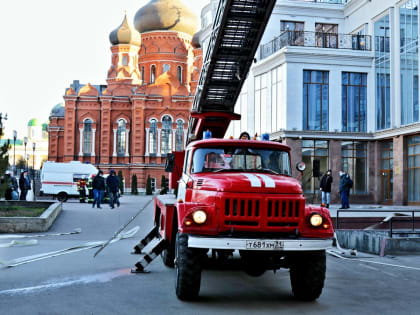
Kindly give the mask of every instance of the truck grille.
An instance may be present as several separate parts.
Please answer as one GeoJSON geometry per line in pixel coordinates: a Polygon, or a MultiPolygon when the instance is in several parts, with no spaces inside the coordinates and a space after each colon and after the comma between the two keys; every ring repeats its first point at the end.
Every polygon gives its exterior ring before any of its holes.
{"type": "Polygon", "coordinates": [[[224,225],[229,228],[234,227],[258,227],[285,228],[296,227],[298,226],[299,218],[303,213],[304,201],[299,199],[293,198],[228,198],[228,197],[221,199],[223,200],[222,204],[224,217],[223,220],[224,225]]]}

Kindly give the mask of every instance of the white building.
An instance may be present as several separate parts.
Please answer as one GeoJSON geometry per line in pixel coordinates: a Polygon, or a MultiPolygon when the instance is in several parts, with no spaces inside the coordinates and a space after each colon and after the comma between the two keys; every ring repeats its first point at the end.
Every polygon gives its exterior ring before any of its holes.
{"type": "MultiPolygon", "coordinates": [[[[230,132],[236,137],[245,130],[252,134],[269,133],[271,139],[281,141],[291,146],[294,162],[302,159],[309,166],[302,183],[306,192],[318,190],[318,179],[311,179],[313,160],[320,160],[321,173],[331,169],[334,177],[333,196],[337,197],[340,169],[347,170],[354,180],[353,200],[363,202],[379,202],[399,204],[420,203],[420,150],[418,40],[418,0],[351,0],[347,1],[329,0],[306,1],[302,0],[278,0],[268,25],[255,60],[236,106],[236,112],[242,114],[242,119],[233,123],[230,132]]],[[[200,37],[205,52],[217,1],[212,1],[202,12],[202,31],[200,37]]]]}

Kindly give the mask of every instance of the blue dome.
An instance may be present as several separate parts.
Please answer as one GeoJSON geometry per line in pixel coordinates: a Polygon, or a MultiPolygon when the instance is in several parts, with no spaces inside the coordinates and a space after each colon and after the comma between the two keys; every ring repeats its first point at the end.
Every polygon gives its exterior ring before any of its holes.
{"type": "Polygon", "coordinates": [[[51,111],[50,114],[50,116],[55,117],[64,117],[65,112],[65,108],[63,103],[58,103],[60,104],[55,105],[51,111]]]}

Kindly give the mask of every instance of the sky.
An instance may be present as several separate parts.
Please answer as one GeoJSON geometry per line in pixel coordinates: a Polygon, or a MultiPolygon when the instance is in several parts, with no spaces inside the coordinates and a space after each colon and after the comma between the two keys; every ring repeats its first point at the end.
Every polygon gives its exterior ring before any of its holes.
{"type": "MultiPolygon", "coordinates": [[[[0,0],[0,36],[1,40],[0,57],[0,112],[8,115],[8,120],[4,121],[5,129],[5,138],[12,138],[12,131],[17,130],[20,139],[27,135],[27,124],[30,119],[36,118],[42,123],[47,122],[49,114],[54,105],[63,102],[64,91],[75,79],[84,84],[106,84],[105,80],[111,61],[109,33],[120,25],[126,11],[129,22],[133,23],[133,19],[138,9],[147,4],[150,0],[7,0],[0,0]]],[[[183,0],[199,17],[202,9],[210,0],[183,0]]]]}

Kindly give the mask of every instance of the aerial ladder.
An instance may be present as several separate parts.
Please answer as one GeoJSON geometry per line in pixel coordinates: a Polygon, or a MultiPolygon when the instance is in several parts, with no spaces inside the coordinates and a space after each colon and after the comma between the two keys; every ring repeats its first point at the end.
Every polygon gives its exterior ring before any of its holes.
{"type": "MultiPolygon", "coordinates": [[[[276,2],[275,0],[220,0],[214,21],[208,48],[205,55],[188,124],[187,144],[203,138],[203,132],[209,130],[214,138],[223,138],[232,120],[239,120],[241,115],[234,113],[234,108],[257,51],[260,42],[276,2]]],[[[134,247],[133,254],[141,254],[143,249],[155,238],[160,239],[152,250],[143,256],[141,260],[135,264],[136,268],[131,271],[135,273],[142,273],[148,264],[168,247],[168,241],[160,237],[157,225],[134,247]]]]}

